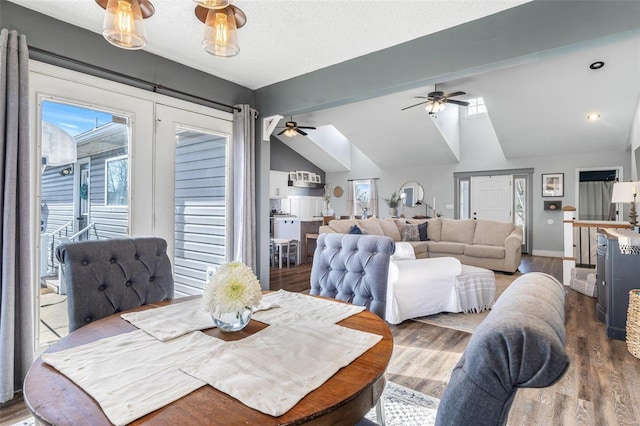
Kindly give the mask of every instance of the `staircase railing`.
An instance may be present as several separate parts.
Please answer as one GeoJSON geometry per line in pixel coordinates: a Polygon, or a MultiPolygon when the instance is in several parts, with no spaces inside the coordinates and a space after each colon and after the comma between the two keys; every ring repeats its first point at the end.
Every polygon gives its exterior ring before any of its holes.
{"type": "Polygon", "coordinates": [[[55,247],[61,242],[63,238],[67,237],[73,224],[73,220],[72,219],[51,232],[41,234],[41,276],[48,276],[54,274],[56,269],[55,252],[55,247]]]}

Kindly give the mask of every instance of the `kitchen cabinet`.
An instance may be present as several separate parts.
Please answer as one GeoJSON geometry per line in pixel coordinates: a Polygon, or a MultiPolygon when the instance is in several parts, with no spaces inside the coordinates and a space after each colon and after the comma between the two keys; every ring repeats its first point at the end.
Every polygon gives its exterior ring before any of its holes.
{"type": "MultiPolygon", "coordinates": [[[[608,337],[624,341],[626,337],[626,323],[630,290],[638,288],[638,278],[640,274],[640,257],[632,254],[621,254],[617,236],[605,231],[600,231],[606,240],[599,240],[598,249],[602,248],[599,243],[606,244],[603,250],[598,250],[597,268],[604,264],[604,271],[598,270],[597,282],[599,286],[602,274],[602,288],[598,287],[597,315],[600,320],[603,316],[608,337]]],[[[617,230],[621,233],[634,232],[625,230],[617,230]]]]}
{"type": "Polygon", "coordinates": [[[288,196],[290,210],[289,211],[290,214],[299,218],[306,219],[315,217],[319,217],[322,215],[322,211],[324,207],[324,201],[323,197],[305,196],[288,196]]]}
{"type": "Polygon", "coordinates": [[[270,198],[273,199],[283,198],[287,198],[289,191],[288,181],[289,177],[289,172],[276,171],[272,170],[270,172],[270,198]]]}

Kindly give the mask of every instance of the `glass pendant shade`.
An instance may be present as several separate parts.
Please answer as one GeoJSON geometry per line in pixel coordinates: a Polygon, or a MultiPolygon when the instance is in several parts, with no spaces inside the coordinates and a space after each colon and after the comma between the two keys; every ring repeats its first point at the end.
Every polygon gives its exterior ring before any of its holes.
{"type": "Polygon", "coordinates": [[[230,57],[235,56],[240,52],[235,14],[232,6],[225,9],[210,9],[207,14],[202,45],[207,52],[213,55],[221,57],[230,57]]]}
{"type": "Polygon", "coordinates": [[[199,5],[208,9],[221,9],[231,5],[232,1],[233,0],[194,0],[195,3],[199,5]]]}
{"type": "Polygon", "coordinates": [[[426,111],[430,114],[433,114],[441,111],[445,109],[445,105],[443,102],[439,101],[430,101],[425,107],[426,111]]]}
{"type": "Polygon", "coordinates": [[[296,130],[292,129],[286,129],[284,133],[284,136],[291,137],[293,137],[297,135],[298,133],[296,130]]]}
{"type": "Polygon", "coordinates": [[[110,43],[118,47],[131,50],[140,49],[144,47],[147,43],[146,35],[143,23],[143,17],[141,12],[139,0],[108,0],[103,26],[103,37],[110,43]]]}

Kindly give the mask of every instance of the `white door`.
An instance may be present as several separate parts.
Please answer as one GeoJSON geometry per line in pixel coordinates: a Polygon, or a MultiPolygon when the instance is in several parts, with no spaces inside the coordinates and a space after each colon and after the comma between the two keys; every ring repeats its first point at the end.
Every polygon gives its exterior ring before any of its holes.
{"type": "Polygon", "coordinates": [[[232,121],[221,118],[158,104],[156,108],[156,136],[154,170],[154,233],[168,241],[168,253],[173,262],[176,297],[201,293],[204,286],[207,265],[219,265],[229,260],[230,236],[232,231],[231,146],[232,121]]]}
{"type": "Polygon", "coordinates": [[[512,196],[512,175],[499,175],[497,176],[475,176],[471,177],[471,218],[476,219],[487,219],[503,221],[512,221],[512,207],[513,203],[512,196]]]}

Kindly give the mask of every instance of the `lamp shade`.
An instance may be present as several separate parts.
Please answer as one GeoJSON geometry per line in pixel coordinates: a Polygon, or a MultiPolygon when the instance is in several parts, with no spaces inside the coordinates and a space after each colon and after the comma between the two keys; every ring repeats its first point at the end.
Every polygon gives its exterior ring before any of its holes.
{"type": "Polygon", "coordinates": [[[633,202],[636,200],[638,192],[638,182],[618,182],[614,184],[611,202],[614,203],[626,203],[633,202]]]}
{"type": "Polygon", "coordinates": [[[228,7],[224,9],[209,9],[206,19],[202,46],[210,54],[221,57],[230,57],[235,56],[240,52],[235,14],[233,7],[228,7]]]}
{"type": "Polygon", "coordinates": [[[143,18],[139,0],[109,0],[106,6],[106,11],[103,23],[103,37],[110,43],[118,47],[131,50],[142,49],[147,43],[146,34],[143,23],[143,18]]]}

